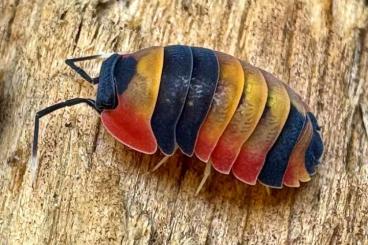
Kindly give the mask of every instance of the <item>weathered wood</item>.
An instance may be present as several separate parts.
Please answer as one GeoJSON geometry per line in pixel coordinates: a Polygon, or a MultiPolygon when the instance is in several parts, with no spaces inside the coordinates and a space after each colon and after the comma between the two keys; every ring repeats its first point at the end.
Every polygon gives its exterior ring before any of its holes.
{"type": "MultiPolygon", "coordinates": [[[[0,190],[0,240],[5,244],[89,244],[93,243],[126,244],[225,244],[254,243],[281,244],[287,243],[308,244],[368,244],[368,198],[368,39],[367,35],[368,9],[366,1],[348,0],[248,1],[244,0],[192,1],[99,1],[1,0],[0,5],[0,190]],[[144,47],[174,43],[204,46],[229,53],[274,73],[289,84],[302,95],[319,117],[326,146],[323,162],[312,181],[298,189],[274,190],[269,196],[263,186],[250,187],[242,184],[230,176],[213,174],[198,197],[193,196],[205,165],[177,154],[163,167],[152,175],[146,172],[160,160],[160,154],[149,157],[130,150],[114,140],[102,127],[95,112],[82,105],[59,111],[42,119],[39,155],[40,167],[36,187],[32,190],[29,163],[34,114],[37,110],[58,101],[79,96],[94,98],[96,90],[84,82],[63,64],[64,58],[92,54],[101,51],[133,51],[144,47]]],[[[86,68],[98,74],[99,63],[87,63],[86,68]]]]}

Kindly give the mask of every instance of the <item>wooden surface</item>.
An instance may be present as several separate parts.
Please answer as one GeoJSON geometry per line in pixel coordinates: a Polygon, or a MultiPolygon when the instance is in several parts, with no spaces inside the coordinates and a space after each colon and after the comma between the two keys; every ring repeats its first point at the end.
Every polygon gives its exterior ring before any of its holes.
{"type": "MultiPolygon", "coordinates": [[[[168,1],[138,1],[0,0],[0,241],[5,244],[254,244],[368,244],[368,237],[368,81],[368,7],[366,1],[343,0],[257,1],[168,1]],[[82,105],[58,111],[42,120],[39,154],[40,166],[36,187],[32,190],[29,165],[33,120],[36,111],[58,101],[79,96],[94,98],[96,90],[73,73],[64,63],[64,58],[111,51],[130,52],[149,46],[176,43],[204,46],[229,53],[271,72],[289,84],[304,97],[321,122],[326,151],[321,165],[312,181],[298,189],[274,190],[269,195],[263,186],[248,187],[231,177],[213,173],[200,195],[195,198],[194,194],[205,166],[200,162],[177,154],[160,170],[152,174],[147,173],[162,157],[159,153],[151,157],[134,152],[114,140],[103,128],[96,113],[92,109],[82,105]]],[[[95,74],[99,73],[99,62],[85,64],[86,68],[95,74]]]]}

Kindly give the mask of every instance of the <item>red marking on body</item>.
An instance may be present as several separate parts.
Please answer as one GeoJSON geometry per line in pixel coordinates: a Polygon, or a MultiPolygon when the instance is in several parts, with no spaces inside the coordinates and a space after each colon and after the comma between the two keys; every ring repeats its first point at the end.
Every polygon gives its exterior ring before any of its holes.
{"type": "Polygon", "coordinates": [[[250,185],[255,185],[258,178],[259,174],[261,171],[265,161],[266,155],[268,153],[264,153],[258,152],[257,153],[243,150],[242,149],[232,168],[232,172],[236,178],[237,178],[241,181],[250,185]]]}
{"type": "Polygon", "coordinates": [[[298,173],[298,167],[296,162],[293,162],[288,164],[283,180],[284,185],[288,186],[289,187],[299,187],[300,185],[298,173]]]}
{"type": "Polygon", "coordinates": [[[152,154],[156,152],[157,148],[157,143],[152,130],[150,122],[150,118],[145,118],[144,115],[139,115],[134,108],[125,100],[121,97],[119,97],[119,103],[118,107],[113,110],[106,110],[101,113],[101,119],[103,124],[112,136],[126,145],[133,149],[146,154],[152,154]]]}
{"type": "Polygon", "coordinates": [[[202,161],[204,162],[208,162],[212,152],[216,145],[216,142],[210,140],[204,137],[198,137],[195,148],[195,153],[198,158],[202,161]]]}
{"type": "Polygon", "coordinates": [[[236,149],[233,147],[231,147],[223,145],[220,146],[218,145],[213,152],[211,156],[211,158],[212,166],[218,171],[224,174],[229,174],[234,163],[236,159],[240,149],[236,149]]]}

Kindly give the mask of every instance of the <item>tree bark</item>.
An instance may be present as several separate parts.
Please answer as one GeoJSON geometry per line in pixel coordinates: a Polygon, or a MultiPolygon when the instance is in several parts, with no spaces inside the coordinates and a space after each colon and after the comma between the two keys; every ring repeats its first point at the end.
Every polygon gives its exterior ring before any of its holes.
{"type": "MultiPolygon", "coordinates": [[[[0,240],[5,244],[262,244],[368,244],[368,238],[368,55],[368,7],[366,1],[342,0],[252,1],[242,0],[190,1],[142,1],[136,0],[114,1],[101,1],[1,0],[0,5],[0,212],[0,240]],[[64,63],[64,59],[102,52],[131,52],[145,47],[175,43],[202,46],[229,53],[273,73],[300,93],[316,114],[321,125],[326,150],[321,164],[312,180],[298,189],[285,188],[268,193],[262,185],[252,187],[241,183],[232,177],[212,172],[211,177],[200,194],[195,196],[195,190],[201,179],[204,166],[200,161],[177,154],[155,173],[147,173],[162,157],[159,153],[152,156],[143,155],[125,147],[110,136],[102,126],[96,113],[84,104],[58,111],[42,119],[40,132],[39,161],[40,165],[36,185],[32,189],[29,162],[35,112],[53,103],[75,97],[95,98],[96,90],[71,71],[64,63]]],[[[98,75],[100,62],[87,62],[84,67],[98,75]]]]}

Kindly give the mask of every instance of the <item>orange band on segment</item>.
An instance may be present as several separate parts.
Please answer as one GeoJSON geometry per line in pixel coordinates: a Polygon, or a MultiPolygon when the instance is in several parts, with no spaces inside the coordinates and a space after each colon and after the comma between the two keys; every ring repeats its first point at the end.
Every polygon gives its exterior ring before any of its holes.
{"type": "Polygon", "coordinates": [[[115,109],[103,111],[101,117],[103,124],[112,135],[124,144],[142,153],[151,154],[157,150],[157,143],[151,128],[151,119],[155,106],[158,94],[163,64],[164,50],[162,47],[151,47],[129,55],[137,61],[136,66],[136,70],[134,75],[129,82],[125,91],[118,95],[118,105],[115,109]]]}
{"type": "Polygon", "coordinates": [[[306,151],[309,145],[312,138],[313,132],[313,128],[311,122],[306,115],[306,108],[304,104],[299,95],[298,95],[286,85],[291,99],[291,102],[298,110],[301,113],[306,117],[303,129],[297,141],[289,158],[287,167],[284,175],[283,184],[289,187],[300,187],[300,181],[305,182],[310,180],[310,177],[305,167],[305,157],[306,151]]]}
{"type": "Polygon", "coordinates": [[[256,68],[248,64],[242,62],[242,65],[244,73],[244,86],[242,96],[234,115],[219,140],[211,156],[211,161],[214,168],[218,171],[225,174],[229,174],[233,164],[237,157],[244,142],[247,140],[254,130],[263,113],[267,99],[268,90],[266,82],[260,71],[256,68]]]}
{"type": "Polygon", "coordinates": [[[282,83],[272,77],[273,76],[265,76],[269,89],[267,102],[265,110],[258,124],[253,133],[245,143],[244,143],[232,169],[233,175],[243,182],[251,185],[255,184],[264,164],[267,154],[277,139],[283,128],[288,116],[290,108],[290,100],[286,89],[282,83]]]}
{"type": "Polygon", "coordinates": [[[218,141],[235,112],[240,100],[244,85],[244,73],[241,64],[239,60],[229,55],[217,52],[216,54],[218,59],[220,70],[218,85],[214,96],[210,110],[202,126],[201,127],[195,148],[195,154],[202,161],[207,162],[218,141]]]}

